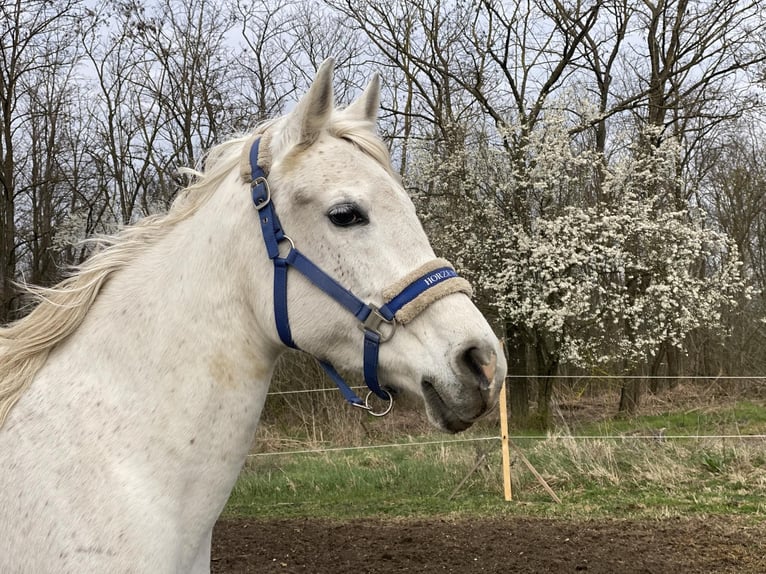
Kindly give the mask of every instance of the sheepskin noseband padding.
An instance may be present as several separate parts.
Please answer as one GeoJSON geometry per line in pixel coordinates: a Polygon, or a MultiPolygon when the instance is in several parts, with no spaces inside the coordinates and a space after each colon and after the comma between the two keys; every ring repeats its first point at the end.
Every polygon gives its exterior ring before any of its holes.
{"type": "MultiPolygon", "coordinates": [[[[423,292],[396,312],[395,316],[397,321],[402,324],[407,324],[426,308],[436,301],[453,293],[463,293],[471,297],[472,289],[468,281],[458,276],[454,276],[447,279],[423,292]]],[[[428,262],[409,273],[383,291],[384,302],[388,303],[408,286],[414,283],[420,279],[426,282],[433,280],[432,275],[438,274],[438,270],[447,267],[451,270],[455,270],[446,259],[437,258],[428,262]]]]}

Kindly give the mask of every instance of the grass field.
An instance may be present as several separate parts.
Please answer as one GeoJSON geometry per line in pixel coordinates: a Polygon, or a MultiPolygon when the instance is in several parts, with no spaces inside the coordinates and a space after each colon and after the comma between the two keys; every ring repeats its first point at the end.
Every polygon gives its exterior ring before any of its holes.
{"type": "MultiPolygon", "coordinates": [[[[743,435],[766,434],[766,402],[740,400],[653,413],[627,419],[604,418],[561,428],[543,437],[514,436],[514,442],[563,501],[556,505],[517,456],[512,453],[513,502],[503,501],[500,445],[498,428],[492,420],[456,437],[426,431],[426,427],[416,423],[400,433],[381,422],[379,430],[363,419],[353,419],[364,427],[363,438],[327,440],[332,428],[319,433],[310,423],[292,431],[290,439],[277,439],[275,429],[267,429],[260,440],[271,445],[249,459],[226,507],[225,516],[294,517],[300,516],[331,517],[463,515],[501,516],[514,515],[576,518],[613,517],[659,518],[685,515],[732,514],[766,518],[766,438],[737,438],[743,435]],[[316,453],[278,454],[282,451],[327,449],[339,446],[349,449],[316,453]],[[472,438],[482,440],[419,445],[414,443],[472,438]],[[728,435],[735,438],[696,438],[700,435],[728,435]]],[[[351,433],[347,428],[340,436],[349,437],[351,433]]]]}

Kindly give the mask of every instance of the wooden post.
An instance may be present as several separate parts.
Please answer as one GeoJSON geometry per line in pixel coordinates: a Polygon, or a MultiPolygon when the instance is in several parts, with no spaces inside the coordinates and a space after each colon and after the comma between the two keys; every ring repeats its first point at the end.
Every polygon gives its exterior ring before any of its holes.
{"type": "Polygon", "coordinates": [[[522,461],[528,468],[550,496],[551,496],[554,501],[560,504],[562,502],[545,480],[525,456],[518,446],[513,443],[510,443],[522,461]]]}
{"type": "Polygon", "coordinates": [[[502,465],[504,492],[504,498],[507,502],[512,500],[511,476],[510,469],[509,434],[508,413],[507,408],[506,383],[504,382],[501,388],[499,397],[500,409],[501,440],[502,458],[502,465]]]}

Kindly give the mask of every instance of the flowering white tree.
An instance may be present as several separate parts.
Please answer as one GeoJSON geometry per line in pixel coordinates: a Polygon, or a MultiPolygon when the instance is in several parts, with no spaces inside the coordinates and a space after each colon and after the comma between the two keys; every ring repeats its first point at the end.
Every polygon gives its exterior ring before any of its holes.
{"type": "Polygon", "coordinates": [[[736,305],[737,297],[744,289],[736,248],[724,235],[709,229],[682,212],[656,212],[650,202],[631,193],[621,205],[605,208],[570,208],[560,217],[538,220],[532,234],[518,227],[510,229],[500,255],[501,268],[494,276],[484,278],[484,284],[496,294],[496,307],[501,315],[543,337],[553,360],[572,363],[581,367],[633,365],[646,361],[664,344],[681,347],[686,336],[693,330],[703,326],[715,330],[723,329],[723,313],[736,305]]]}
{"type": "Polygon", "coordinates": [[[631,155],[611,166],[604,182],[605,195],[613,199],[609,204],[590,207],[567,207],[563,213],[551,218],[538,218],[530,232],[518,226],[510,227],[498,248],[500,267],[482,280],[496,296],[496,306],[500,314],[536,333],[542,333],[556,358],[583,367],[642,363],[664,343],[680,348],[687,334],[701,326],[720,331],[723,327],[723,313],[736,305],[737,296],[745,290],[736,247],[724,234],[705,227],[704,217],[689,211],[663,211],[652,191],[675,180],[675,143],[669,140],[648,156],[631,155]]]}
{"type": "MultiPolygon", "coordinates": [[[[746,290],[736,246],[726,235],[708,227],[699,211],[671,211],[663,202],[663,190],[680,185],[677,166],[678,145],[671,139],[650,150],[629,147],[612,161],[590,151],[578,151],[571,145],[565,123],[552,118],[532,142],[533,161],[525,174],[502,172],[508,162],[486,152],[432,164],[423,159],[419,172],[446,186],[455,161],[471,167],[462,182],[464,198],[458,209],[449,210],[450,223],[433,226],[437,241],[478,288],[479,298],[494,309],[503,322],[522,328],[535,351],[538,375],[554,375],[560,363],[626,373],[650,360],[666,346],[681,349],[689,333],[700,328],[721,334],[725,333],[725,317],[746,290]],[[505,195],[524,192],[533,211],[524,221],[502,207],[505,195]],[[578,190],[592,183],[598,175],[602,202],[589,206],[575,206],[578,190]]],[[[546,419],[553,385],[548,378],[539,382],[538,409],[546,419]]]]}

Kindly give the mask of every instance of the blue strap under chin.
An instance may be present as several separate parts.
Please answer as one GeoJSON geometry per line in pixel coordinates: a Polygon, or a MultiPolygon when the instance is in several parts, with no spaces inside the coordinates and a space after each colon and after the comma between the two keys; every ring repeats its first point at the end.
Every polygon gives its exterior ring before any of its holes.
{"type": "Polygon", "coordinates": [[[366,407],[365,402],[359,397],[355,393],[338,372],[330,363],[323,361],[319,361],[320,365],[329,377],[336,385],[346,400],[354,406],[362,407],[366,407]]]}
{"type": "MultiPolygon", "coordinates": [[[[395,314],[404,306],[432,287],[452,277],[457,277],[457,273],[450,267],[440,268],[416,279],[379,309],[364,302],[317,266],[299,251],[288,236],[283,231],[272,202],[266,173],[258,164],[258,154],[261,139],[257,138],[252,145],[249,153],[252,180],[251,184],[253,202],[258,212],[263,236],[267,252],[274,265],[274,303],[276,328],[281,341],[290,348],[298,348],[292,337],[288,318],[287,287],[288,269],[292,267],[299,271],[314,285],[331,297],[360,321],[364,329],[363,372],[365,383],[372,393],[387,401],[391,401],[391,395],[380,386],[377,373],[380,344],[390,336],[395,326],[395,314]],[[279,254],[281,243],[289,244],[289,249],[284,257],[279,254]],[[380,329],[383,323],[388,323],[391,332],[381,333],[380,329]]],[[[359,398],[329,362],[320,360],[320,364],[350,404],[371,410],[364,400],[359,398]]]]}

